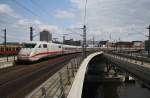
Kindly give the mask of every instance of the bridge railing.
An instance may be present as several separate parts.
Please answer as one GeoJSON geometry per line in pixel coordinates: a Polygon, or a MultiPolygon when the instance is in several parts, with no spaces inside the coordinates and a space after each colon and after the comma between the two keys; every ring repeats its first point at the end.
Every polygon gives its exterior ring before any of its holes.
{"type": "Polygon", "coordinates": [[[66,95],[67,89],[68,91],[71,87],[72,82],[73,84],[73,78],[74,78],[78,68],[79,68],[79,66],[82,60],[82,57],[79,56],[79,57],[73,59],[60,70],[57,72],[51,77],[41,85],[28,95],[24,98],[67,98],[65,97],[69,94],[67,93],[66,95]]]}
{"type": "Polygon", "coordinates": [[[147,77],[150,77],[150,63],[148,63],[140,61],[125,57],[117,55],[112,54],[104,53],[104,57],[105,56],[107,61],[109,61],[107,62],[112,64],[112,65],[117,67],[123,71],[126,72],[133,77],[137,79],[138,79],[138,82],[139,80],[141,84],[149,88],[150,88],[150,78],[147,77]]]}
{"type": "MultiPolygon", "coordinates": [[[[128,62],[139,65],[145,67],[150,68],[149,63],[150,65],[149,58],[147,58],[145,59],[149,61],[141,60],[141,59],[137,57],[129,56],[123,54],[113,53],[103,53],[108,56],[111,57],[124,61],[128,62]]],[[[111,59],[112,58],[110,58],[110,59],[111,59]]]]}
{"type": "Polygon", "coordinates": [[[150,63],[150,58],[145,57],[141,56],[136,56],[135,54],[135,56],[127,54],[119,53],[112,52],[108,52],[109,54],[116,55],[123,57],[132,59],[143,62],[148,63],[150,63]]]}
{"type": "Polygon", "coordinates": [[[68,98],[81,98],[82,94],[83,85],[84,81],[85,74],[87,69],[88,64],[92,58],[103,53],[104,52],[98,52],[94,53],[90,55],[86,58],[84,60],[81,64],[79,70],[78,70],[73,83],[70,91],[67,97],[68,98]]]}

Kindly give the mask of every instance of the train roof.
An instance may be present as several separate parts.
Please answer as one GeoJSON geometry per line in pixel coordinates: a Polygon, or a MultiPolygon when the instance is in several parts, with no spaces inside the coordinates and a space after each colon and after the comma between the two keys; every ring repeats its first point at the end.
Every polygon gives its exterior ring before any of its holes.
{"type": "MultiPolygon", "coordinates": [[[[23,42],[22,44],[26,43],[29,44],[49,44],[62,45],[62,44],[55,43],[51,42],[39,41],[29,41],[27,42],[23,42]]],[[[68,47],[82,47],[80,46],[67,45],[64,44],[63,46],[68,47]]]]}
{"type": "MultiPolygon", "coordinates": [[[[20,45],[20,43],[16,42],[7,42],[6,45],[20,45]]],[[[0,45],[4,45],[4,43],[0,43],[0,45]]]]}
{"type": "Polygon", "coordinates": [[[25,42],[21,42],[24,43],[47,43],[49,42],[41,41],[29,41],[25,42]]]}
{"type": "Polygon", "coordinates": [[[39,41],[30,41],[26,42],[22,42],[22,44],[26,44],[24,43],[29,44],[48,44],[53,42],[51,42],[39,41]]]}

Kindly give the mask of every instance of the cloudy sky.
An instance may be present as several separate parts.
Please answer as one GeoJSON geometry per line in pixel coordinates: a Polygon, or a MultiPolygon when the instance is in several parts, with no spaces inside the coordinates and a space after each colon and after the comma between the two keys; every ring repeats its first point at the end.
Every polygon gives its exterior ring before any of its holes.
{"type": "MultiPolygon", "coordinates": [[[[3,29],[6,28],[7,30],[7,37],[8,41],[15,41],[20,42],[29,40],[29,26],[33,26],[34,30],[34,34],[36,34],[44,29],[48,30],[52,33],[54,38],[62,39],[62,34],[71,33],[73,34],[66,35],[66,38],[73,38],[77,40],[81,39],[81,35],[77,34],[78,33],[82,34],[82,30],[80,29],[83,25],[84,10],[85,0],[0,0],[0,42],[3,42],[3,29]]],[[[113,41],[118,40],[126,41],[137,40],[143,40],[147,39],[146,35],[148,34],[148,30],[146,29],[150,23],[150,0],[87,0],[87,15],[86,19],[87,31],[87,39],[91,39],[93,35],[96,40],[109,40],[113,41]]],[[[34,40],[38,40],[38,37],[35,37],[34,40]]]]}

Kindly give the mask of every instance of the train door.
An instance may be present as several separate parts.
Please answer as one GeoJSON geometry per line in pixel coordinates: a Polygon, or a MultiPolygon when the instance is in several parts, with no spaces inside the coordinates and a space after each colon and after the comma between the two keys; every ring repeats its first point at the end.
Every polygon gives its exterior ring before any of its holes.
{"type": "Polygon", "coordinates": [[[36,50],[36,54],[38,54],[38,57],[41,58],[42,58],[48,55],[47,52],[48,52],[47,49],[47,44],[39,44],[38,48],[36,50]]]}

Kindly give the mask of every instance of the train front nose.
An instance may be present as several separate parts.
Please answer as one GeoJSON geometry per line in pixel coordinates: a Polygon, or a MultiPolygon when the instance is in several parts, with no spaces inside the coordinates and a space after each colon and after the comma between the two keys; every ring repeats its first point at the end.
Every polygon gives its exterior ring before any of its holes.
{"type": "Polygon", "coordinates": [[[21,50],[18,55],[18,60],[28,60],[26,61],[30,60],[31,49],[21,49],[21,50]]]}

